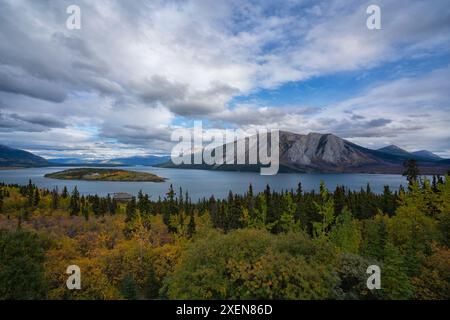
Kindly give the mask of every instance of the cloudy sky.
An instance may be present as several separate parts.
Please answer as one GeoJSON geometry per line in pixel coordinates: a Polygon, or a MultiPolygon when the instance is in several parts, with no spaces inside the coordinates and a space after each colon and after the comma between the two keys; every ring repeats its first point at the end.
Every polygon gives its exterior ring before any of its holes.
{"type": "Polygon", "coordinates": [[[332,133],[371,149],[393,143],[410,151],[425,149],[450,158],[450,7],[447,0],[419,1],[403,0],[381,1],[319,1],[315,0],[259,1],[230,0],[224,1],[116,1],[0,0],[0,143],[28,150],[46,157],[103,158],[141,154],[167,154],[171,148],[170,135],[175,128],[190,127],[195,120],[203,120],[205,126],[216,128],[270,127],[301,133],[315,132],[332,133]],[[382,30],[368,30],[366,9],[371,3],[381,7],[382,30]],[[73,3],[81,8],[81,30],[68,30],[66,8],[73,3]]]}

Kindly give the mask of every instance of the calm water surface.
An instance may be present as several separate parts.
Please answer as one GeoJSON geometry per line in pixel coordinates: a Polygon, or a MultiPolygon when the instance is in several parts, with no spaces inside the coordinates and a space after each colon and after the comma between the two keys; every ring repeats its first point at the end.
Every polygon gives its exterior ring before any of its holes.
{"type": "Polygon", "coordinates": [[[382,192],[384,185],[388,185],[393,190],[397,190],[400,184],[407,185],[406,178],[400,175],[380,174],[309,174],[285,173],[274,176],[263,176],[253,172],[233,172],[198,170],[176,169],[149,167],[120,167],[123,169],[150,172],[169,179],[165,183],[142,182],[116,182],[94,181],[80,181],[58,180],[45,178],[43,174],[69,169],[68,167],[53,167],[51,168],[32,168],[12,170],[0,170],[0,182],[10,183],[27,184],[30,178],[37,186],[51,189],[56,186],[61,190],[65,185],[70,191],[76,185],[81,194],[94,194],[105,195],[117,192],[127,192],[135,195],[141,190],[150,195],[152,199],[156,199],[160,196],[164,196],[171,183],[177,192],[181,186],[184,192],[188,190],[190,197],[194,200],[213,195],[217,198],[223,198],[227,196],[230,189],[235,193],[244,193],[251,182],[255,193],[263,190],[268,183],[273,190],[278,191],[295,188],[300,180],[304,190],[308,191],[313,189],[318,190],[321,179],[325,182],[328,188],[333,190],[338,185],[344,185],[353,190],[365,188],[368,182],[374,192],[382,192]]]}

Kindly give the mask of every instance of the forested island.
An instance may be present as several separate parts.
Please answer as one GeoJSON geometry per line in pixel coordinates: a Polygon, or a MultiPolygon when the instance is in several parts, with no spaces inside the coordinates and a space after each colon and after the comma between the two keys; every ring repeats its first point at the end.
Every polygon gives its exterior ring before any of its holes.
{"type": "Polygon", "coordinates": [[[136,182],[164,182],[166,179],[151,173],[134,171],[119,169],[112,169],[90,168],[78,168],[74,169],[70,169],[53,173],[45,174],[44,177],[56,179],[69,180],[76,180],[99,181],[113,181],[136,182]]]}
{"type": "Polygon", "coordinates": [[[333,192],[321,183],[319,192],[304,192],[300,182],[297,189],[274,192],[268,185],[264,192],[254,194],[251,184],[245,194],[229,193],[228,198],[222,200],[211,198],[192,202],[187,192],[170,187],[165,197],[155,199],[141,192],[126,202],[117,202],[114,197],[84,196],[75,187],[72,192],[37,188],[31,181],[28,185],[0,185],[0,299],[445,299],[450,299],[450,176],[435,177],[430,181],[410,170],[409,185],[392,192],[387,185],[382,194],[373,193],[369,185],[358,192],[339,185],[333,192]],[[82,290],[68,290],[66,268],[70,265],[79,265],[82,276],[82,290]],[[369,290],[366,285],[367,277],[366,269],[370,264],[381,267],[381,289],[369,290]]]}

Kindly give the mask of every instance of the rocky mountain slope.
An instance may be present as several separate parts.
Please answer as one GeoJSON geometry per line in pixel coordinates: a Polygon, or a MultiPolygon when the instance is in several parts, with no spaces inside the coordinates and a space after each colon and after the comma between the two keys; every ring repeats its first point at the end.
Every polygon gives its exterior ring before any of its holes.
{"type": "MultiPolygon", "coordinates": [[[[373,150],[365,148],[331,134],[310,133],[305,135],[282,131],[280,131],[280,172],[324,172],[337,173],[341,172],[356,173],[403,173],[403,161],[413,158],[417,160],[422,172],[426,174],[439,174],[446,173],[450,168],[449,161],[419,157],[397,147],[378,150],[373,150]]],[[[165,167],[241,171],[259,171],[260,165],[245,165],[227,164],[210,166],[205,164],[197,165],[186,165],[176,166],[169,162],[159,166],[165,167]]],[[[248,157],[248,150],[254,151],[255,145],[246,146],[246,157],[248,157]]]]}

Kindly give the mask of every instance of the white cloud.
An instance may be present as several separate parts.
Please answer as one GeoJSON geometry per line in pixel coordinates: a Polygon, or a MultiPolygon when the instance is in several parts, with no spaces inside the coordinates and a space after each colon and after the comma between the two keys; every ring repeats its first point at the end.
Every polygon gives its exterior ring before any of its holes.
{"type": "Polygon", "coordinates": [[[296,131],[333,131],[366,144],[385,141],[387,135],[405,143],[416,126],[423,145],[434,142],[435,150],[450,154],[448,144],[444,143],[443,122],[449,121],[445,115],[448,87],[434,80],[440,74],[434,74],[421,80],[405,79],[379,86],[361,96],[322,110],[313,111],[307,106],[267,107],[263,105],[239,105],[233,109],[229,105],[233,97],[276,87],[290,81],[299,81],[322,75],[351,70],[363,71],[384,63],[412,56],[432,54],[448,46],[450,37],[449,9],[445,1],[382,1],[382,30],[373,32],[366,28],[366,3],[358,1],[287,1],[281,4],[270,1],[139,1],[75,1],[82,9],[82,30],[65,29],[66,7],[74,1],[43,2],[18,0],[5,0],[0,6],[0,105],[2,126],[0,142],[20,143],[20,139],[49,150],[52,145],[63,146],[67,141],[68,149],[83,144],[92,156],[101,144],[101,150],[127,147],[144,148],[157,152],[167,150],[167,138],[177,116],[208,119],[218,124],[233,123],[238,126],[275,126],[296,131]],[[414,118],[413,107],[430,114],[433,127],[424,129],[425,123],[414,118]],[[351,119],[349,110],[365,119],[351,119]],[[23,120],[37,119],[45,115],[38,124],[23,120]],[[61,129],[61,122],[68,126],[61,129]]]}

